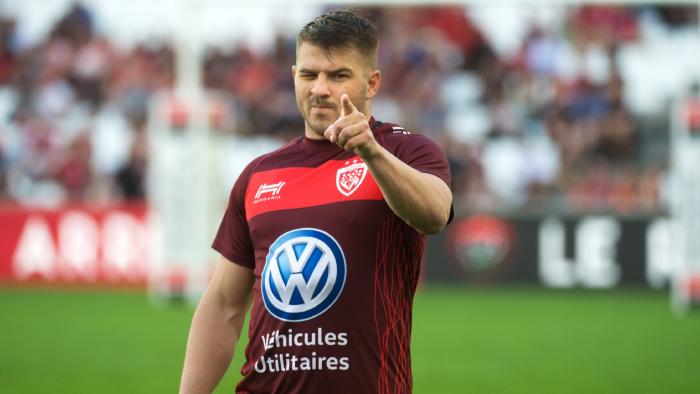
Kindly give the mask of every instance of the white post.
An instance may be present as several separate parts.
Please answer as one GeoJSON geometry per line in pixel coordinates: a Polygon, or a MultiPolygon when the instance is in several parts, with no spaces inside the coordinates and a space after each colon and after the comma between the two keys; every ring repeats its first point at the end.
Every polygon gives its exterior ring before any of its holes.
{"type": "Polygon", "coordinates": [[[198,30],[200,17],[196,0],[181,0],[178,4],[180,11],[181,26],[174,32],[176,57],[176,85],[173,92],[164,92],[154,100],[149,123],[149,145],[151,162],[149,168],[149,200],[153,209],[158,230],[155,253],[158,257],[149,279],[149,293],[153,301],[160,303],[168,299],[181,298],[196,302],[203,291],[209,271],[210,250],[210,181],[211,171],[215,170],[208,160],[209,129],[205,97],[201,83],[202,41],[198,30]]]}

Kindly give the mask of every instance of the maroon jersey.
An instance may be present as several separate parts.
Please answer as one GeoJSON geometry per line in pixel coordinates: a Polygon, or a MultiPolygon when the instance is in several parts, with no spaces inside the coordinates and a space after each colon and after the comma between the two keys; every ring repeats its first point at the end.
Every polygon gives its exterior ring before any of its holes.
{"type": "MultiPolygon", "coordinates": [[[[425,238],[392,212],[367,167],[359,157],[329,142],[299,137],[278,150],[257,158],[246,167],[233,187],[228,207],[212,247],[233,262],[253,270],[255,279],[246,358],[237,393],[406,393],[412,390],[410,346],[412,302],[419,276],[425,238]]],[[[377,141],[398,158],[419,171],[436,175],[450,185],[448,164],[442,151],[427,137],[407,133],[403,128],[371,119],[370,124],[377,141]]]]}

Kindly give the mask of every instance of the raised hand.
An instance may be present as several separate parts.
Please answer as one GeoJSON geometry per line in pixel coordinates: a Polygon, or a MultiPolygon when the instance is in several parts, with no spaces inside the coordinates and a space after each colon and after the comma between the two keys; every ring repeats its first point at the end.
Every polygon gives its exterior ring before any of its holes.
{"type": "Polygon", "coordinates": [[[328,127],[324,133],[325,138],[346,150],[352,151],[359,156],[364,159],[371,157],[377,150],[378,145],[371,130],[366,116],[356,108],[346,93],[341,96],[341,112],[338,120],[328,127]]]}

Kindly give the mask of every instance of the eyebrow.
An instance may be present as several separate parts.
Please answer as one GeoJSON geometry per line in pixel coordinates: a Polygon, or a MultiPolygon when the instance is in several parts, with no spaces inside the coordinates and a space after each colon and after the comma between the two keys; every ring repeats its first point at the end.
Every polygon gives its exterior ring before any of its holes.
{"type": "MultiPolygon", "coordinates": [[[[338,74],[343,72],[352,73],[351,69],[346,67],[342,67],[340,68],[327,71],[328,74],[338,74]]],[[[319,71],[310,69],[303,68],[299,70],[299,73],[319,73],[319,71]]]]}

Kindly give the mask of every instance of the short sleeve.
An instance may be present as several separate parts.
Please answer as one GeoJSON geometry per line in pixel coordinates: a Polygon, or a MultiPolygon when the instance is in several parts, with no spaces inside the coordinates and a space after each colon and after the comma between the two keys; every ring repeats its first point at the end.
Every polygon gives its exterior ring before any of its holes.
{"type": "Polygon", "coordinates": [[[256,161],[248,165],[237,179],[231,191],[227,207],[212,245],[212,248],[229,260],[237,264],[247,268],[253,269],[255,264],[255,257],[245,212],[245,194],[252,170],[256,161]]]}
{"type": "Polygon", "coordinates": [[[398,158],[420,172],[432,174],[443,180],[449,187],[451,184],[451,176],[448,162],[445,155],[441,149],[437,144],[427,137],[419,134],[400,135],[403,141],[398,147],[396,154],[398,158]]]}
{"type": "MultiPolygon", "coordinates": [[[[396,154],[399,159],[418,171],[436,176],[441,179],[451,188],[451,175],[448,161],[444,153],[440,147],[428,137],[418,134],[405,134],[397,137],[402,139],[401,144],[397,147],[396,154]]],[[[451,205],[447,224],[451,223],[454,216],[454,206],[451,205]]]]}

